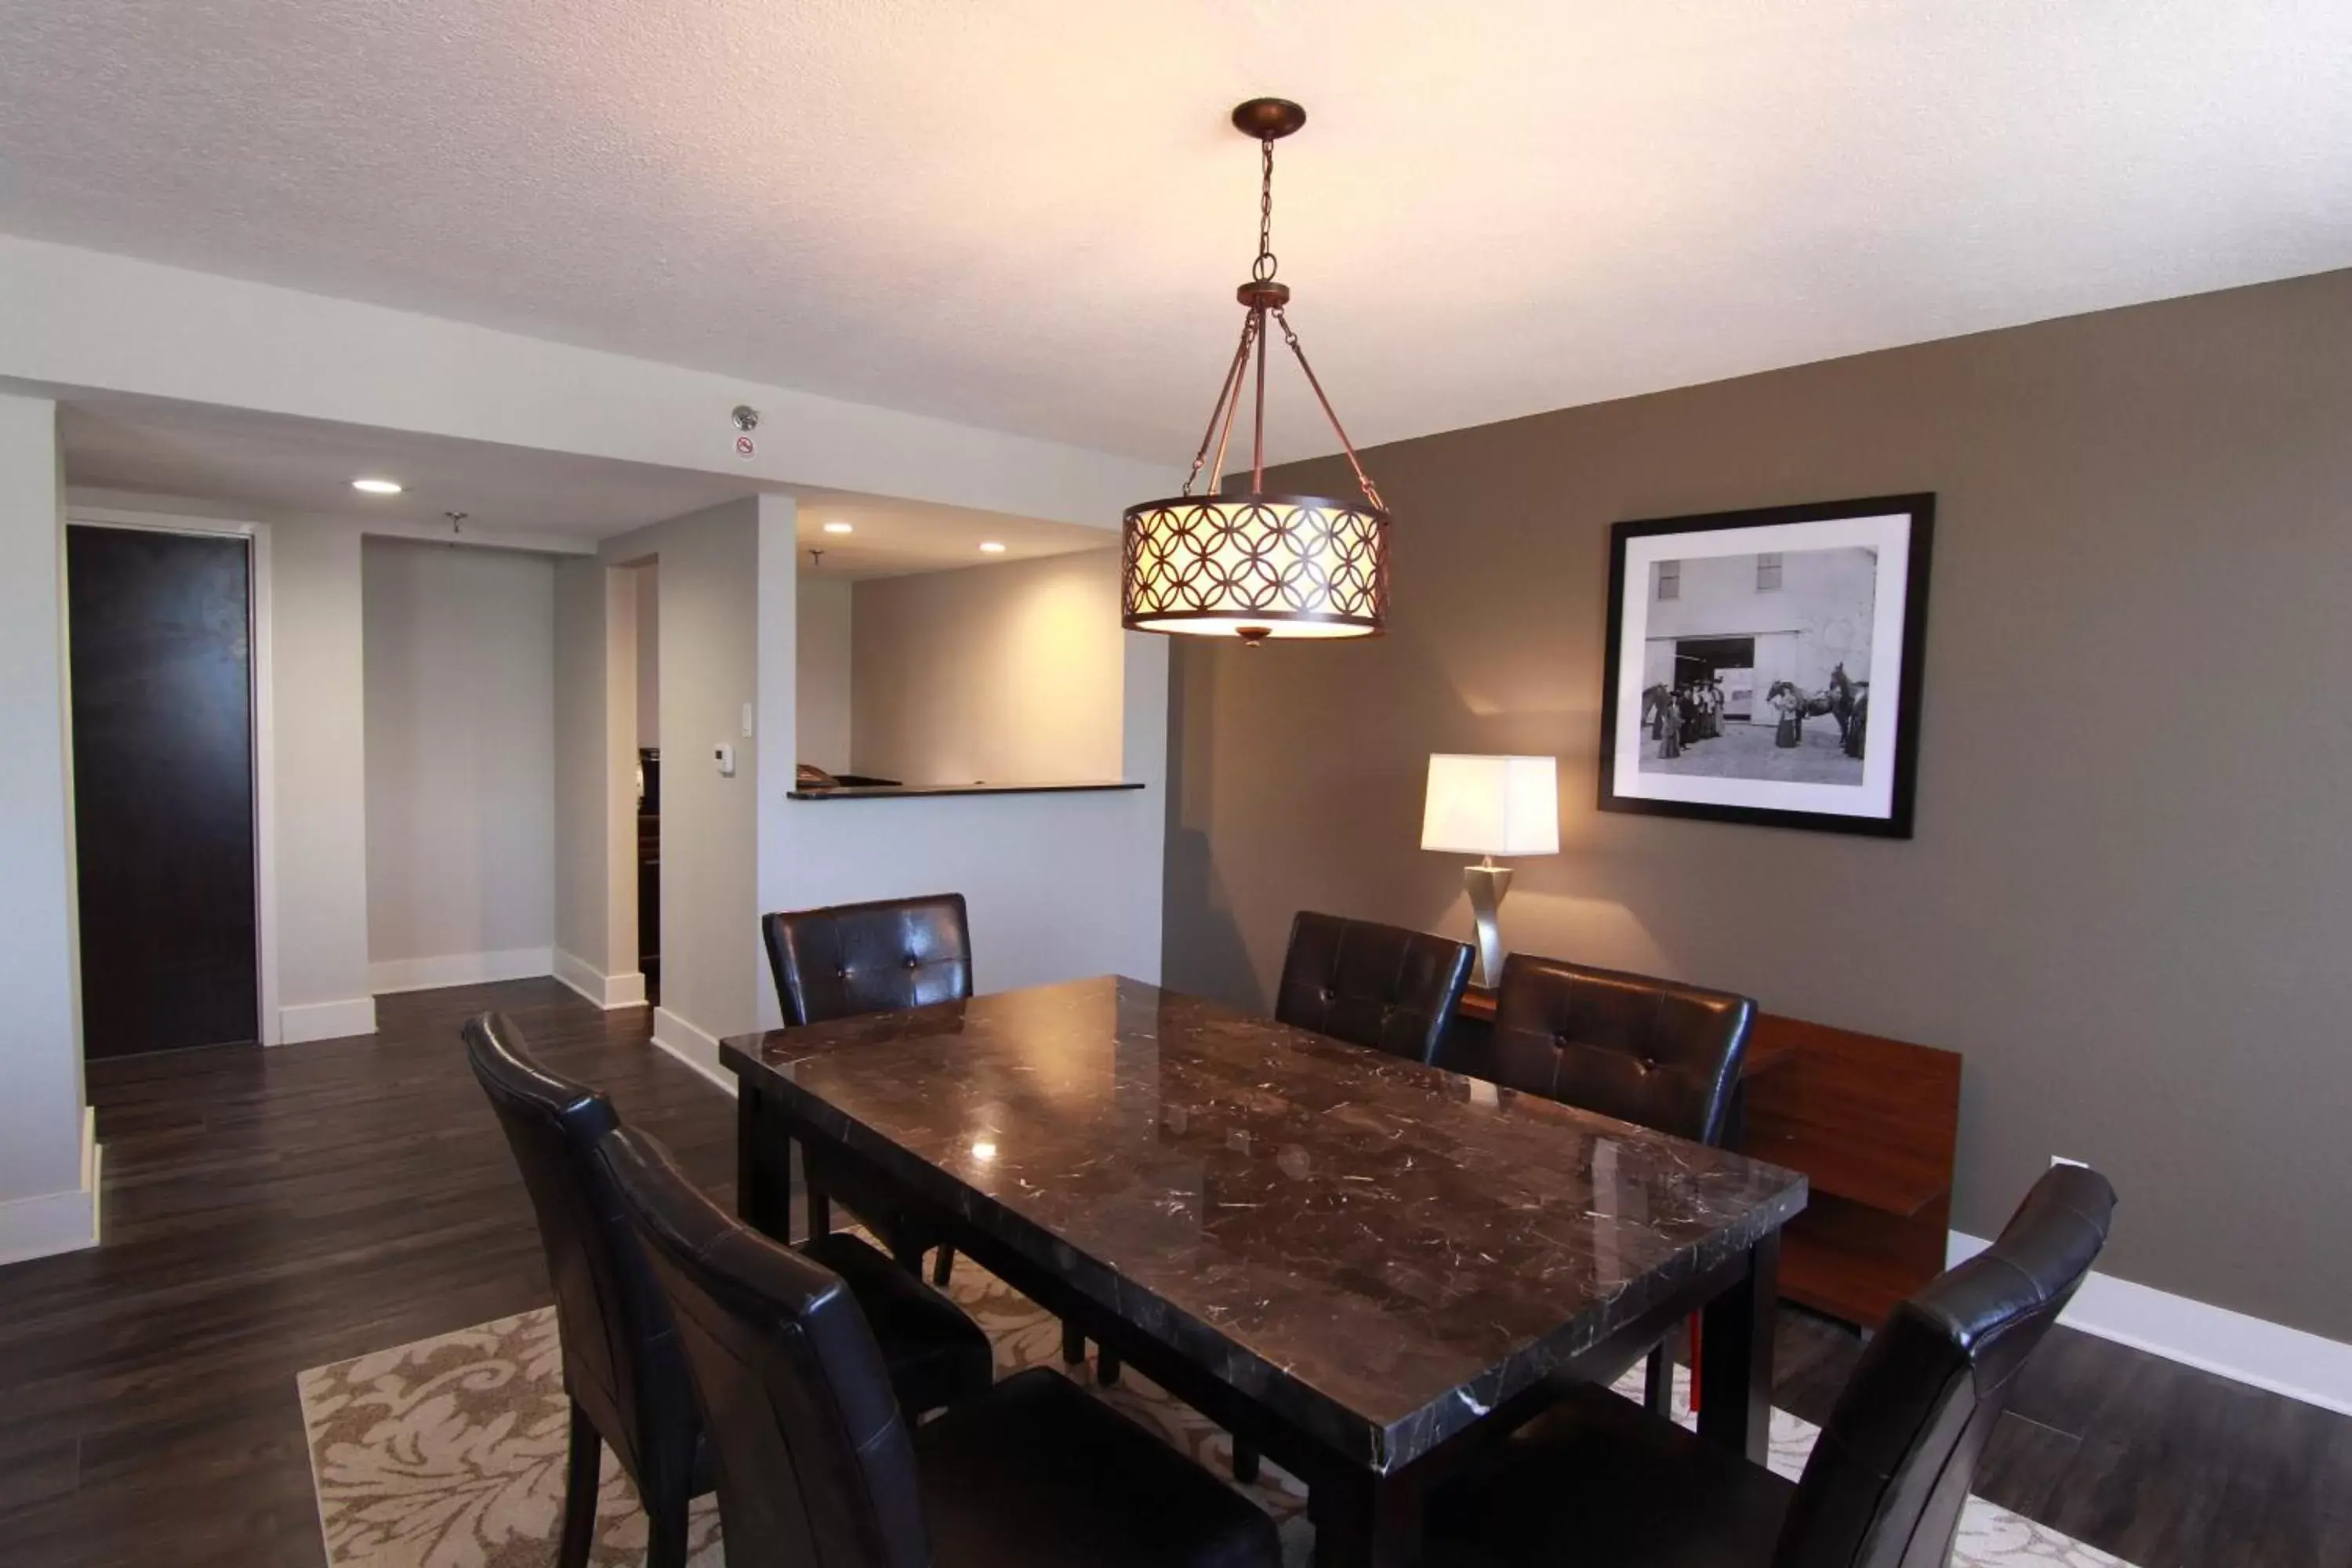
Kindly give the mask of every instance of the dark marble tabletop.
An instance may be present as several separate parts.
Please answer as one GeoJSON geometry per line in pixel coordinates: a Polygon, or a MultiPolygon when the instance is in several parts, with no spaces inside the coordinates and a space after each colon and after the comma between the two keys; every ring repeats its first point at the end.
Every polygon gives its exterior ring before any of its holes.
{"type": "Polygon", "coordinates": [[[1790,1172],[1276,1024],[1132,980],[1105,977],[728,1040],[722,1056],[793,1121],[866,1158],[1250,1394],[1378,1470],[1403,1465],[1783,1224],[1805,1205],[1805,1178],[1790,1172]]]}

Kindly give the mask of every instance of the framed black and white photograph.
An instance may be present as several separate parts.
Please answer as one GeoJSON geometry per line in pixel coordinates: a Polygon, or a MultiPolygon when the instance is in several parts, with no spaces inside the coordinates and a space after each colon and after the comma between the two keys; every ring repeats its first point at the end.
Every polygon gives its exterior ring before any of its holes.
{"type": "Polygon", "coordinates": [[[1901,837],[1911,835],[1934,496],[1916,494],[1630,522],[1613,526],[1599,805],[1606,809],[1901,837]]]}

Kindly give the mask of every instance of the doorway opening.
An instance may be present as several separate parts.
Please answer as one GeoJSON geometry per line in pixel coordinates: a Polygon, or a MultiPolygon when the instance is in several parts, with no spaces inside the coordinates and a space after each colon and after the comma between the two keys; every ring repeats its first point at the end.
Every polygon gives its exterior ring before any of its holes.
{"type": "Polygon", "coordinates": [[[1722,717],[1727,721],[1752,721],[1757,707],[1755,639],[1752,636],[1677,639],[1675,645],[1675,684],[1679,685],[1719,683],[1725,696],[1722,717]]]}
{"type": "Polygon", "coordinates": [[[84,1048],[89,1058],[258,1041],[261,1036],[252,540],[244,534],[73,523],[67,531],[73,780],[84,1048]]]}

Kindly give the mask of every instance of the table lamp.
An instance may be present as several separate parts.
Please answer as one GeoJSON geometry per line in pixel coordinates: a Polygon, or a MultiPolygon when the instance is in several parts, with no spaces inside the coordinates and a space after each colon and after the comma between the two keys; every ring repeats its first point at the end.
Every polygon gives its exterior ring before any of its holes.
{"type": "Polygon", "coordinates": [[[1498,983],[1504,955],[1497,926],[1497,909],[1512,878],[1512,868],[1496,865],[1493,858],[1557,853],[1559,847],[1556,757],[1550,756],[1433,754],[1430,759],[1422,839],[1423,849],[1477,854],[1481,861],[1464,869],[1475,922],[1478,963],[1474,983],[1490,988],[1498,983]]]}

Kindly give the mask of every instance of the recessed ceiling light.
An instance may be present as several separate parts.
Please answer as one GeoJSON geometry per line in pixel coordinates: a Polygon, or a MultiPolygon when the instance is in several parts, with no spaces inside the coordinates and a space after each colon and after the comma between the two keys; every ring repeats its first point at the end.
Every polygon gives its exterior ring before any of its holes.
{"type": "Polygon", "coordinates": [[[352,480],[352,488],[366,493],[377,495],[393,495],[402,493],[404,486],[391,479],[377,478],[360,478],[352,480]]]}
{"type": "Polygon", "coordinates": [[[1003,553],[1007,547],[1003,542],[995,541],[982,542],[979,547],[982,552],[993,554],[1003,553]]]}
{"type": "Polygon", "coordinates": [[[828,534],[845,535],[854,532],[854,525],[846,521],[830,521],[823,524],[823,531],[828,534]]]}

